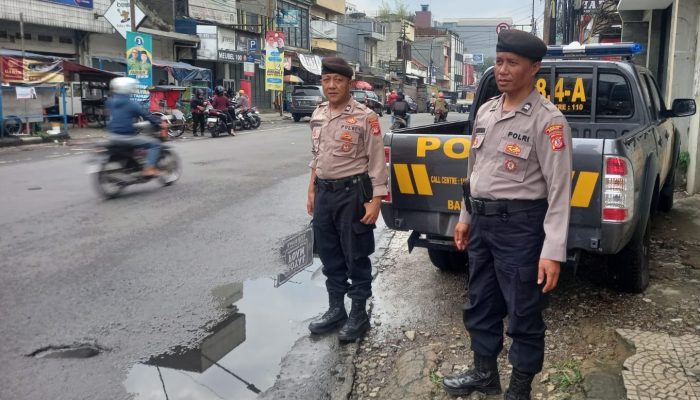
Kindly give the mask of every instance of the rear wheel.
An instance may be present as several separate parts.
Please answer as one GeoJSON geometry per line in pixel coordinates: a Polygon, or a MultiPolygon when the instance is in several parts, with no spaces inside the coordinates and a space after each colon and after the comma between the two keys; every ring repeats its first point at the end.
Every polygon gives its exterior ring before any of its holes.
{"type": "Polygon", "coordinates": [[[255,129],[259,128],[261,124],[261,120],[259,116],[255,115],[253,115],[252,118],[251,126],[254,130],[255,129]]]}
{"type": "Polygon", "coordinates": [[[428,254],[430,259],[434,266],[443,271],[463,271],[467,269],[468,257],[466,252],[459,252],[444,250],[432,249],[428,249],[428,254]]]}
{"type": "Polygon", "coordinates": [[[123,171],[124,165],[124,161],[112,161],[108,162],[104,162],[100,167],[100,169],[95,175],[95,183],[98,193],[104,198],[109,199],[117,197],[122,191],[126,185],[124,183],[116,174],[119,172],[123,171]]]}
{"type": "Polygon", "coordinates": [[[609,257],[608,266],[613,282],[618,289],[625,292],[634,293],[642,293],[647,287],[649,283],[650,273],[649,246],[650,248],[650,221],[648,217],[643,226],[638,227],[629,243],[618,253],[609,257]]]}

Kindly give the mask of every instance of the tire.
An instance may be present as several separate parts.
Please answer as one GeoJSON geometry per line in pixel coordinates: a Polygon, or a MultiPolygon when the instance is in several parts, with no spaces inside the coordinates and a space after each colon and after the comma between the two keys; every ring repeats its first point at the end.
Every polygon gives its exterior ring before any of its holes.
{"type": "Polygon", "coordinates": [[[157,168],[162,172],[158,177],[159,182],[164,186],[172,185],[174,182],[178,180],[181,175],[181,164],[178,156],[169,150],[162,150],[161,155],[157,163],[157,168]]]}
{"type": "Polygon", "coordinates": [[[644,225],[637,228],[629,243],[618,253],[609,257],[608,262],[608,268],[615,287],[619,290],[630,293],[642,293],[648,287],[650,276],[650,262],[649,249],[651,240],[650,237],[650,218],[646,218],[644,225]]]}
{"type": "Polygon", "coordinates": [[[301,118],[301,116],[297,114],[294,114],[292,115],[294,122],[299,122],[301,118]]]}
{"type": "Polygon", "coordinates": [[[467,269],[468,259],[466,252],[460,252],[432,249],[428,249],[428,254],[430,259],[434,266],[443,271],[452,271],[459,272],[467,269]]]}
{"type": "MultiPolygon", "coordinates": [[[[106,199],[111,199],[117,197],[123,190],[125,186],[117,182],[112,178],[110,170],[105,169],[108,165],[116,162],[104,162],[101,166],[100,170],[95,174],[95,186],[99,194],[106,199]]],[[[124,164],[120,161],[122,169],[124,164]]]]}
{"type": "Polygon", "coordinates": [[[254,114],[252,118],[253,120],[252,124],[251,122],[251,126],[254,130],[255,129],[259,128],[261,124],[261,120],[259,116],[255,115],[254,114]]]}
{"type": "Polygon", "coordinates": [[[8,116],[3,122],[3,129],[6,135],[15,135],[21,132],[22,127],[22,123],[19,117],[13,116],[8,116]]]}

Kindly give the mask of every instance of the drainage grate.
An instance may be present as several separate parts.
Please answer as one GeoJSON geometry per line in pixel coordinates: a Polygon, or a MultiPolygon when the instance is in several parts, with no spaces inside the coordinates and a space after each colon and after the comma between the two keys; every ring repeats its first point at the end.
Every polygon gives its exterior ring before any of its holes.
{"type": "Polygon", "coordinates": [[[36,358],[88,358],[96,356],[107,349],[96,344],[82,343],[77,343],[72,345],[50,346],[44,347],[29,354],[28,356],[36,358]]]}

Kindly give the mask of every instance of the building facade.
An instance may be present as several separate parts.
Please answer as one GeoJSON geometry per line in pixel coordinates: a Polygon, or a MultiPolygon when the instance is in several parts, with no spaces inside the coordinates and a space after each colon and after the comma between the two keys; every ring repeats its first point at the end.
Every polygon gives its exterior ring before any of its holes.
{"type": "Polygon", "coordinates": [[[343,16],[345,13],[346,4],[345,0],[315,0],[314,4],[311,9],[311,20],[310,24],[311,44],[311,49],[314,54],[323,55],[335,55],[337,51],[338,25],[337,22],[339,17],[343,16]]]}
{"type": "Polygon", "coordinates": [[[464,48],[466,53],[475,54],[483,54],[483,59],[491,57],[495,58],[497,39],[497,27],[502,24],[512,26],[513,22],[511,17],[505,18],[489,18],[463,19],[447,18],[437,25],[456,33],[462,39],[464,48]]]}

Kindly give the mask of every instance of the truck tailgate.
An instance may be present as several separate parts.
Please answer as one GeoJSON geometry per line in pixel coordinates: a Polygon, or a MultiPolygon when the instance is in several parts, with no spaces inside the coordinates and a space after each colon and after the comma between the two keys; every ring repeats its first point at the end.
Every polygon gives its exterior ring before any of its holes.
{"type": "MultiPolygon", "coordinates": [[[[414,133],[395,132],[391,138],[391,163],[390,168],[393,217],[404,220],[403,225],[413,230],[421,229],[420,233],[449,236],[457,220],[462,200],[462,183],[466,178],[467,160],[471,143],[469,135],[414,133]]],[[[569,233],[569,248],[591,249],[594,239],[600,237],[601,217],[601,189],[604,139],[574,138],[571,214],[569,233]]]]}

